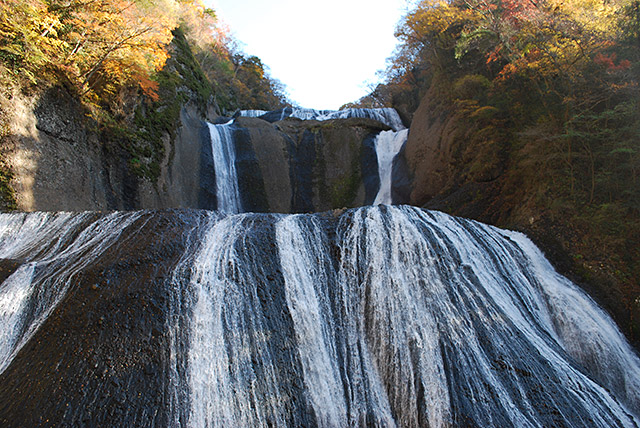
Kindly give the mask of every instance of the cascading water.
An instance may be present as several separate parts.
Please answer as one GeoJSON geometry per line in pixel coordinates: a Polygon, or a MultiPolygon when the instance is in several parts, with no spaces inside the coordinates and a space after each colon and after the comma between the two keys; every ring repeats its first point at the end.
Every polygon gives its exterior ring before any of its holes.
{"type": "Polygon", "coordinates": [[[609,317],[571,282],[556,273],[537,248],[523,235],[442,214],[404,206],[380,206],[350,210],[338,217],[331,215],[218,214],[211,212],[149,212],[101,214],[0,214],[0,256],[16,265],[0,288],[1,355],[4,369],[0,374],[0,424],[4,426],[74,426],[94,422],[100,426],[243,427],[292,426],[479,427],[587,427],[638,426],[640,409],[640,361],[609,317]]]}
{"type": "Polygon", "coordinates": [[[239,112],[239,116],[252,117],[266,117],[270,115],[281,121],[287,117],[292,117],[304,120],[316,120],[321,121],[337,119],[360,118],[367,118],[376,120],[389,126],[393,130],[380,132],[374,142],[378,164],[378,172],[380,180],[380,187],[373,204],[393,204],[392,196],[393,162],[408,137],[408,132],[396,110],[392,108],[378,108],[374,109],[352,108],[338,111],[295,108],[287,107],[280,111],[272,112],[266,112],[262,110],[244,110],[239,112]]]}
{"type": "Polygon", "coordinates": [[[402,147],[407,140],[409,131],[408,128],[397,132],[391,131],[382,131],[376,138],[375,143],[375,147],[378,163],[378,169],[380,181],[380,188],[374,201],[374,205],[383,204],[389,205],[393,203],[392,196],[393,162],[402,147]]]}
{"type": "MultiPolygon", "coordinates": [[[[288,117],[298,118],[304,120],[314,120],[323,121],[337,119],[360,118],[367,118],[377,120],[397,131],[405,128],[401,119],[396,110],[392,108],[351,108],[337,111],[329,110],[320,110],[288,107],[281,110],[278,120],[282,120],[288,117]]],[[[242,110],[239,115],[249,117],[259,117],[268,113],[261,110],[242,110]]]]}
{"type": "Polygon", "coordinates": [[[217,206],[218,211],[226,213],[239,213],[243,211],[240,197],[238,180],[235,163],[236,159],[232,128],[233,120],[224,124],[216,125],[209,123],[208,126],[210,131],[212,152],[216,178],[216,194],[218,203],[217,206]]]}
{"type": "Polygon", "coordinates": [[[114,213],[92,222],[93,215],[89,213],[74,215],[67,213],[54,214],[44,213],[35,214],[5,214],[0,217],[0,228],[3,232],[0,242],[0,259],[21,260],[21,265],[4,281],[0,289],[0,367],[0,373],[8,366],[22,346],[27,343],[34,333],[64,297],[70,286],[71,278],[91,263],[118,240],[120,232],[126,228],[139,217],[139,213],[114,213]]]}
{"type": "Polygon", "coordinates": [[[266,114],[269,111],[261,110],[243,110],[239,112],[239,116],[248,117],[257,118],[266,114]]]}
{"type": "Polygon", "coordinates": [[[188,368],[190,399],[189,427],[231,426],[519,426],[636,426],[640,402],[640,362],[609,318],[569,281],[557,274],[530,241],[521,235],[440,214],[407,207],[360,208],[343,216],[332,233],[321,216],[269,216],[247,215],[212,221],[194,265],[191,285],[196,301],[191,322],[188,368]]]}

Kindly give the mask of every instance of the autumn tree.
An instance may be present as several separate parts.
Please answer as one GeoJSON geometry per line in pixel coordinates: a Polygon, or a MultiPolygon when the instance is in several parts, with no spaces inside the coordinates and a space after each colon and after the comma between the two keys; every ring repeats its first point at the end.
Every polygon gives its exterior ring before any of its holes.
{"type": "Polygon", "coordinates": [[[57,37],[62,25],[57,15],[49,13],[47,4],[41,0],[28,0],[24,1],[8,0],[0,0],[0,59],[9,72],[15,77],[22,75],[35,82],[37,71],[47,67],[53,58],[58,58],[64,50],[64,42],[57,37]]]}
{"type": "Polygon", "coordinates": [[[166,47],[172,38],[171,32],[177,23],[177,3],[170,0],[139,1],[127,0],[109,0],[59,1],[55,0],[48,9],[58,15],[67,30],[61,35],[65,48],[62,64],[69,71],[72,78],[85,95],[90,91],[103,97],[115,92],[119,86],[137,82],[148,95],[155,96],[156,85],[148,78],[163,66],[168,56],[166,47]]]}
{"type": "Polygon", "coordinates": [[[48,75],[63,75],[76,87],[81,94],[94,100],[110,96],[123,86],[137,84],[149,95],[154,96],[156,87],[150,77],[162,67],[168,55],[167,46],[172,37],[171,32],[177,24],[178,1],[172,0],[32,0],[22,1],[10,0],[1,0],[0,8],[0,58],[16,76],[25,75],[35,82],[37,74],[40,80],[48,75]]]}

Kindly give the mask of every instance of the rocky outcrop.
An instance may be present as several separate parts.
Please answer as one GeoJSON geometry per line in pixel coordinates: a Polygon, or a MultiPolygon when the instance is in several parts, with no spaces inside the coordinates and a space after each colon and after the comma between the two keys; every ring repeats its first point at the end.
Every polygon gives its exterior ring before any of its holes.
{"type": "Polygon", "coordinates": [[[379,186],[373,140],[380,131],[389,129],[386,125],[371,119],[354,118],[323,121],[288,119],[272,123],[258,118],[238,117],[234,123],[238,174],[243,204],[246,211],[277,212],[281,213],[322,211],[336,208],[361,206],[372,203],[379,186]]]}
{"type": "Polygon", "coordinates": [[[409,198],[409,202],[416,205],[422,205],[438,194],[452,182],[454,169],[453,167],[456,143],[459,136],[457,125],[458,119],[456,115],[452,115],[444,106],[438,104],[428,93],[423,99],[413,118],[408,139],[403,153],[413,179],[409,198]]]}
{"type": "MultiPolygon", "coordinates": [[[[12,103],[14,110],[11,116],[10,133],[5,137],[1,148],[3,157],[14,174],[13,186],[15,190],[18,208],[25,211],[46,210],[64,210],[105,209],[109,208],[107,187],[113,182],[105,174],[102,157],[103,153],[97,137],[97,133],[91,130],[90,121],[81,107],[67,92],[61,89],[56,89],[48,92],[39,98],[29,98],[22,96],[13,96],[12,103]]],[[[130,182],[118,172],[111,171],[112,178],[116,179],[124,189],[130,182]]]]}
{"type": "Polygon", "coordinates": [[[164,157],[160,164],[158,178],[153,182],[135,174],[130,166],[131,156],[116,141],[106,142],[95,121],[88,117],[87,112],[67,91],[59,87],[48,90],[38,98],[14,97],[13,104],[17,109],[12,116],[11,133],[4,138],[0,151],[14,174],[13,186],[16,192],[18,209],[25,211],[64,211],[183,207],[199,207],[202,202],[200,187],[201,151],[206,144],[202,137],[203,115],[196,107],[188,103],[181,109],[179,123],[173,139],[167,134],[163,137],[164,157]]]}

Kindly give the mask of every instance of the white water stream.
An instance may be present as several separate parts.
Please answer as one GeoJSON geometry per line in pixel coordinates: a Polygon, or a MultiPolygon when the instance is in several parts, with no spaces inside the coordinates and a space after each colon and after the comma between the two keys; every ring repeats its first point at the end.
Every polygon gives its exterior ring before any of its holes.
{"type": "Polygon", "coordinates": [[[209,123],[208,126],[210,131],[212,152],[215,170],[216,182],[217,211],[225,213],[239,213],[243,211],[240,197],[239,186],[235,162],[236,160],[232,126],[233,120],[225,124],[217,125],[209,123]]]}
{"type": "Polygon", "coordinates": [[[197,297],[191,325],[188,371],[191,408],[189,427],[241,426],[296,426],[307,423],[319,426],[505,426],[532,427],[553,426],[588,427],[636,426],[640,404],[640,361],[609,317],[571,282],[557,274],[533,244],[525,236],[439,213],[407,207],[368,207],[343,214],[332,239],[317,216],[262,216],[249,214],[212,221],[193,267],[191,288],[197,297]]]}
{"type": "Polygon", "coordinates": [[[373,203],[374,205],[383,204],[390,205],[393,203],[392,194],[393,170],[393,161],[407,140],[409,131],[408,128],[397,132],[391,131],[383,131],[376,137],[375,146],[378,164],[378,169],[380,181],[380,188],[373,203]]]}

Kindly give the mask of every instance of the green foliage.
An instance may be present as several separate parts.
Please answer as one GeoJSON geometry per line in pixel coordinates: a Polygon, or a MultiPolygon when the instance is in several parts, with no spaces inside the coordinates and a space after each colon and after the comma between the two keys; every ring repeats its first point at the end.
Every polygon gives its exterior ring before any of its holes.
{"type": "MultiPolygon", "coordinates": [[[[206,111],[206,106],[209,102],[213,92],[212,86],[204,72],[200,64],[194,55],[182,28],[177,28],[174,32],[174,44],[176,48],[175,54],[171,63],[181,77],[179,81],[192,91],[202,111],[206,111]]],[[[159,74],[158,79],[168,85],[164,86],[166,90],[177,90],[176,86],[171,87],[171,76],[166,75],[170,72],[167,69],[172,67],[165,67],[159,74]]],[[[174,75],[173,84],[177,80],[174,75]]]]}
{"type": "Polygon", "coordinates": [[[473,99],[477,101],[485,101],[487,92],[491,86],[491,82],[484,76],[475,74],[465,74],[453,83],[453,94],[456,98],[464,100],[467,99],[473,99]]]}
{"type": "MultiPolygon", "coordinates": [[[[16,195],[11,183],[13,178],[13,174],[11,170],[5,162],[4,159],[0,159],[0,211],[11,211],[17,209],[17,204],[16,195]]],[[[6,139],[10,134],[8,116],[7,112],[0,108],[0,144],[4,145],[6,143],[6,139]]]]}
{"type": "Polygon", "coordinates": [[[4,164],[0,164],[0,209],[3,211],[12,211],[17,209],[17,205],[16,196],[15,192],[11,184],[11,180],[13,179],[13,174],[9,168],[4,164]]]}
{"type": "Polygon", "coordinates": [[[111,115],[104,115],[100,118],[103,128],[103,135],[106,140],[117,142],[129,155],[129,167],[134,174],[153,182],[160,176],[161,164],[166,154],[165,149],[166,142],[172,143],[180,123],[180,113],[183,106],[188,100],[193,100],[204,113],[212,93],[212,87],[193,54],[182,29],[178,28],[174,32],[174,51],[166,65],[154,78],[158,85],[158,96],[156,100],[151,99],[139,104],[135,110],[132,123],[126,123],[123,119],[117,120],[111,115]]]}

